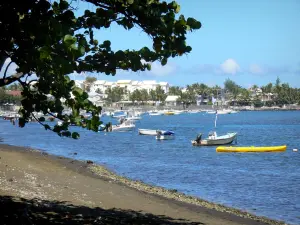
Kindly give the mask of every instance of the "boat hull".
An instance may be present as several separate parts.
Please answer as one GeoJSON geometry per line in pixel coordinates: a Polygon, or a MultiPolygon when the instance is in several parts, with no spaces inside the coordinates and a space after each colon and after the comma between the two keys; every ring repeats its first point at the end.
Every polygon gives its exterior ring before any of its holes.
{"type": "Polygon", "coordinates": [[[126,120],[130,121],[134,121],[141,120],[141,117],[137,116],[135,117],[127,117],[126,120]]]}
{"type": "Polygon", "coordinates": [[[120,132],[127,131],[132,131],[135,127],[135,125],[130,125],[124,126],[120,125],[122,126],[112,126],[112,131],[116,131],[120,132]]]}
{"type": "Polygon", "coordinates": [[[229,133],[229,134],[217,137],[216,139],[207,139],[201,140],[200,144],[193,140],[192,143],[195,146],[208,146],[223,145],[230,144],[236,139],[237,133],[229,133]]]}
{"type": "Polygon", "coordinates": [[[166,112],[163,114],[168,115],[175,115],[175,113],[173,112],[166,112]]]}
{"type": "Polygon", "coordinates": [[[239,147],[235,147],[229,146],[231,147],[221,146],[216,148],[216,151],[219,152],[282,152],[286,151],[287,146],[285,145],[281,146],[269,146],[257,147],[253,146],[239,147]]]}
{"type": "Polygon", "coordinates": [[[150,115],[148,116],[158,116],[162,115],[162,113],[156,112],[152,112],[148,114],[150,115]]]}
{"type": "MultiPolygon", "coordinates": [[[[147,135],[156,136],[157,134],[157,130],[144,129],[140,129],[138,130],[140,135],[147,135]]],[[[163,130],[162,132],[164,132],[163,130]]]]}
{"type": "Polygon", "coordinates": [[[156,139],[159,140],[172,140],[176,137],[173,135],[159,135],[161,136],[156,136],[156,139]]]}

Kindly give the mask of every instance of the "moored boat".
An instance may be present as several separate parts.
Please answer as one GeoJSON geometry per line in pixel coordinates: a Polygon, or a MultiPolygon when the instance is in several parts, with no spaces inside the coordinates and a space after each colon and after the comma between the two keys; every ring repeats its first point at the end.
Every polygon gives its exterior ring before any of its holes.
{"type": "Polygon", "coordinates": [[[216,148],[216,152],[282,152],[286,151],[287,146],[285,145],[281,145],[283,146],[246,146],[242,147],[224,146],[220,146],[216,148]]]}
{"type": "Polygon", "coordinates": [[[158,111],[149,111],[148,115],[149,113],[149,116],[158,116],[164,114],[162,112],[158,111]]]}
{"type": "Polygon", "coordinates": [[[156,139],[159,140],[171,140],[175,138],[175,133],[171,131],[160,131],[158,130],[156,135],[156,139]]]}
{"type": "Polygon", "coordinates": [[[127,117],[126,120],[130,121],[134,121],[141,120],[141,117],[139,116],[129,116],[131,117],[127,117]]]}
{"type": "Polygon", "coordinates": [[[166,115],[175,115],[175,112],[171,111],[167,111],[163,113],[166,115]]]}
{"type": "MultiPolygon", "coordinates": [[[[159,130],[144,129],[139,129],[138,131],[140,135],[147,135],[156,136],[157,135],[157,131],[159,130]]],[[[160,131],[165,132],[165,131],[160,130],[160,131]]]]}
{"type": "Polygon", "coordinates": [[[216,132],[210,132],[208,138],[201,140],[201,138],[202,134],[198,135],[196,139],[191,141],[193,146],[207,146],[220,145],[224,145],[232,143],[236,138],[237,137],[237,133],[236,132],[230,133],[228,133],[224,135],[218,136],[216,132]]]}
{"type": "Polygon", "coordinates": [[[126,121],[118,125],[112,125],[112,131],[130,131],[134,129],[135,128],[135,124],[130,121],[126,121]]]}
{"type": "Polygon", "coordinates": [[[209,114],[216,114],[217,111],[215,110],[207,110],[206,113],[209,114]]]}

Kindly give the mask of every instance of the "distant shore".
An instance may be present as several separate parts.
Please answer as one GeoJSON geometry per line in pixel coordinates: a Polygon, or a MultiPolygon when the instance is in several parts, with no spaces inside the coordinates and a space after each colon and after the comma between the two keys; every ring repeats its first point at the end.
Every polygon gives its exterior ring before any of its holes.
{"type": "MultiPolygon", "coordinates": [[[[70,204],[92,208],[99,207],[103,210],[117,208],[122,211],[134,210],[135,214],[135,224],[147,224],[144,220],[150,220],[150,216],[146,218],[143,216],[151,214],[152,224],[221,224],[225,225],[246,224],[254,224],[258,225],[269,224],[284,224],[283,222],[270,219],[269,218],[256,216],[240,210],[216,204],[177,192],[177,190],[169,190],[159,187],[154,187],[143,183],[139,181],[130,180],[112,173],[103,166],[97,165],[90,161],[80,161],[48,154],[44,152],[32,149],[7,145],[0,145],[0,203],[5,207],[7,196],[15,198],[23,198],[30,202],[34,197],[37,201],[64,202],[70,204]],[[162,214],[166,221],[162,221],[162,214]],[[136,221],[144,221],[140,223],[136,221]]],[[[127,223],[123,221],[114,221],[115,223],[132,224],[129,219],[125,215],[127,223]]],[[[0,220],[10,218],[3,215],[0,211],[0,220]]],[[[97,213],[91,215],[97,217],[97,213]]],[[[114,220],[124,219],[123,217],[114,220]]],[[[85,216],[84,212],[79,212],[85,216]]],[[[48,210],[56,210],[52,208],[48,210]]]]}

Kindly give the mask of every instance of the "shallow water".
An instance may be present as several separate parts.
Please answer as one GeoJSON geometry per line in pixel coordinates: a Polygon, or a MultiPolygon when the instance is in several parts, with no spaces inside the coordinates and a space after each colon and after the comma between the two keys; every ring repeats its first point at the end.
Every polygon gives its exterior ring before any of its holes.
{"type": "MultiPolygon", "coordinates": [[[[158,141],[152,136],[139,136],[136,130],[132,132],[93,133],[79,128],[73,128],[80,131],[81,139],[75,140],[59,137],[51,132],[45,130],[36,123],[32,123],[21,129],[4,120],[0,120],[0,136],[4,139],[4,143],[41,149],[50,153],[70,157],[72,153],[77,152],[76,159],[89,159],[104,165],[118,174],[150,184],[173,189],[214,202],[248,211],[255,214],[285,221],[292,224],[300,224],[300,151],[293,153],[292,148],[300,148],[300,111],[275,111],[271,112],[241,112],[237,114],[223,115],[218,115],[217,126],[217,132],[221,134],[230,131],[235,131],[239,133],[237,145],[253,145],[257,146],[270,145],[288,145],[287,151],[283,153],[216,153],[215,147],[193,147],[190,141],[196,137],[197,133],[201,132],[205,135],[213,128],[215,115],[202,113],[196,114],[185,114],[170,116],[143,116],[142,120],[136,123],[137,128],[162,129],[170,129],[176,132],[176,140],[158,141]]],[[[103,118],[107,120],[116,121],[110,118],[103,118]]]]}

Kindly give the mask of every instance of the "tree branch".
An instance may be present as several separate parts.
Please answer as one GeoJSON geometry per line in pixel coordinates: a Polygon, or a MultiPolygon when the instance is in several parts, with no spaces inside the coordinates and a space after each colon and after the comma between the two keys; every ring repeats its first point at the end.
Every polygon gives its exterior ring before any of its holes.
{"type": "MultiPolygon", "coordinates": [[[[43,123],[37,118],[36,117],[33,113],[31,113],[32,117],[40,124],[41,124],[44,128],[46,124],[43,123]]],[[[49,129],[53,131],[51,128],[49,129]]]]}
{"type": "Polygon", "coordinates": [[[10,77],[0,79],[0,87],[2,87],[10,84],[16,81],[17,81],[21,80],[19,79],[25,76],[25,74],[21,73],[16,73],[16,74],[9,76],[10,77]]]}
{"type": "Polygon", "coordinates": [[[8,65],[6,67],[3,78],[4,80],[6,78],[6,74],[9,67],[13,62],[14,61],[10,61],[8,65]]]}
{"type": "MultiPolygon", "coordinates": [[[[116,8],[114,8],[102,3],[100,3],[96,0],[85,0],[85,1],[95,5],[96,6],[103,8],[107,10],[113,10],[117,12],[118,13],[122,14],[127,18],[131,20],[131,22],[136,23],[141,29],[145,31],[145,29],[140,22],[140,21],[127,14],[125,10],[123,11],[124,10],[120,11],[122,10],[116,10],[116,8]]],[[[150,33],[149,35],[151,36],[150,33]]]]}

